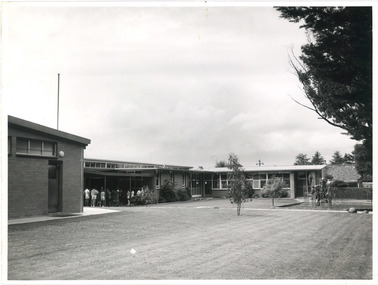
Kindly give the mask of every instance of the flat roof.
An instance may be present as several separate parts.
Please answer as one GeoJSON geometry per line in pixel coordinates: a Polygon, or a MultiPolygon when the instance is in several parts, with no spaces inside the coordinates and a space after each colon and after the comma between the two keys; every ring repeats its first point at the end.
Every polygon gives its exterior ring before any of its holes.
{"type": "Polygon", "coordinates": [[[15,117],[8,115],[8,125],[15,126],[24,129],[32,130],[38,132],[61,138],[79,143],[84,145],[88,145],[91,141],[89,139],[61,131],[38,124],[25,120],[15,117]]]}
{"type": "Polygon", "coordinates": [[[158,164],[152,163],[132,162],[128,161],[112,160],[101,159],[89,158],[84,158],[85,163],[86,162],[104,163],[117,164],[124,164],[135,165],[135,167],[124,167],[116,168],[116,170],[128,170],[133,169],[137,170],[146,169],[144,170],[153,169],[177,169],[181,170],[183,169],[188,170],[192,168],[192,166],[173,165],[169,164],[158,164]],[[139,165],[140,167],[137,166],[139,165]]]}
{"type": "MultiPolygon", "coordinates": [[[[243,167],[244,171],[249,172],[264,172],[283,171],[306,171],[317,170],[321,170],[327,166],[325,165],[290,165],[286,166],[249,166],[243,167]]],[[[208,172],[216,172],[221,173],[221,172],[225,173],[230,171],[232,170],[226,167],[222,167],[216,168],[217,167],[213,167],[211,168],[204,168],[203,171],[208,172]]],[[[197,169],[196,171],[201,171],[201,169],[197,169]]]]}
{"type": "MultiPolygon", "coordinates": [[[[200,172],[223,173],[227,173],[231,171],[229,168],[225,167],[196,168],[196,169],[190,166],[168,165],[163,164],[145,163],[125,161],[113,160],[98,159],[90,158],[85,158],[84,161],[87,162],[102,163],[127,164],[131,165],[127,167],[111,168],[106,168],[101,170],[106,171],[113,171],[115,170],[119,171],[132,170],[136,171],[145,170],[161,169],[174,170],[188,170],[192,172],[200,172]]],[[[327,166],[325,165],[289,165],[285,166],[251,166],[243,167],[244,171],[249,172],[273,172],[302,171],[321,170],[327,166]]]]}

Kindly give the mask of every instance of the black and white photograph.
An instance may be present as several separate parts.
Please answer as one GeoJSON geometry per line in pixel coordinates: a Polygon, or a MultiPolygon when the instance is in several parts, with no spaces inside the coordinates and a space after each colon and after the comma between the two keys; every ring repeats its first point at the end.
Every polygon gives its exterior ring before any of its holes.
{"type": "Polygon", "coordinates": [[[373,269],[373,32],[376,6],[372,1],[351,2],[239,1],[199,1],[134,2],[130,1],[101,2],[91,1],[1,1],[1,119],[2,147],[1,188],[2,284],[354,284],[373,284],[377,277],[373,269]]]}

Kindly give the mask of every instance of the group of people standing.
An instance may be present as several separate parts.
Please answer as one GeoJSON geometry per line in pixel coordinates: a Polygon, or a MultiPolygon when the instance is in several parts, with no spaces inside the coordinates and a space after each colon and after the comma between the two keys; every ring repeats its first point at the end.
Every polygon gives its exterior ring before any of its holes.
{"type": "Polygon", "coordinates": [[[332,203],[331,186],[330,188],[331,183],[329,179],[326,182],[326,180],[322,178],[319,184],[312,187],[311,191],[312,197],[313,195],[313,200],[315,200],[316,206],[320,206],[320,202],[323,200],[331,205],[332,203]]]}
{"type": "Polygon", "coordinates": [[[134,191],[124,191],[118,188],[113,190],[105,189],[102,186],[100,190],[94,188],[90,191],[87,187],[83,192],[84,198],[84,206],[99,207],[111,206],[115,206],[130,205],[130,201],[134,196],[134,191]]]}

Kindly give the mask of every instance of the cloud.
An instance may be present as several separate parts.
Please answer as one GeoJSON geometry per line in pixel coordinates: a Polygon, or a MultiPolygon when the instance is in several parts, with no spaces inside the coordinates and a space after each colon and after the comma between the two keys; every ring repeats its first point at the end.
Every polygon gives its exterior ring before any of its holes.
{"type": "Polygon", "coordinates": [[[10,114],[53,127],[56,119],[57,72],[61,74],[60,97],[60,124],[62,130],[90,138],[92,142],[85,151],[85,156],[120,160],[191,165],[212,165],[217,160],[226,159],[230,151],[238,154],[242,162],[253,165],[260,158],[267,164],[292,164],[297,153],[302,152],[311,155],[318,149],[324,156],[333,154],[332,149],[351,152],[353,143],[338,130],[318,120],[315,114],[301,107],[290,99],[290,95],[298,99],[302,96],[296,77],[291,73],[288,61],[288,52],[292,46],[297,53],[306,39],[304,32],[298,29],[298,25],[279,18],[279,13],[270,7],[150,7],[31,7],[13,6],[8,12],[9,37],[6,42],[6,78],[4,87],[10,114]],[[328,139],[338,143],[330,145],[328,139]]]}

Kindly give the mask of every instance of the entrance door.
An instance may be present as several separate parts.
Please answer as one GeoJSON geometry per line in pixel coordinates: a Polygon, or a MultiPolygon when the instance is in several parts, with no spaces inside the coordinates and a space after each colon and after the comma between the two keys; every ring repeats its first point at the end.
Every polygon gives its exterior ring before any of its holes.
{"type": "Polygon", "coordinates": [[[203,180],[200,174],[193,174],[192,177],[192,196],[195,197],[201,197],[202,195],[202,186],[203,180]]]}
{"type": "Polygon", "coordinates": [[[309,195],[308,176],[308,172],[299,172],[295,174],[295,197],[308,197],[309,195]]]}
{"type": "Polygon", "coordinates": [[[61,187],[62,189],[61,182],[61,162],[51,161],[53,162],[49,162],[48,169],[48,212],[51,213],[56,212],[60,212],[62,207],[61,206],[61,187]]]}
{"type": "Polygon", "coordinates": [[[205,186],[205,196],[212,196],[212,176],[210,174],[206,174],[204,178],[205,182],[204,180],[205,186]]]}

